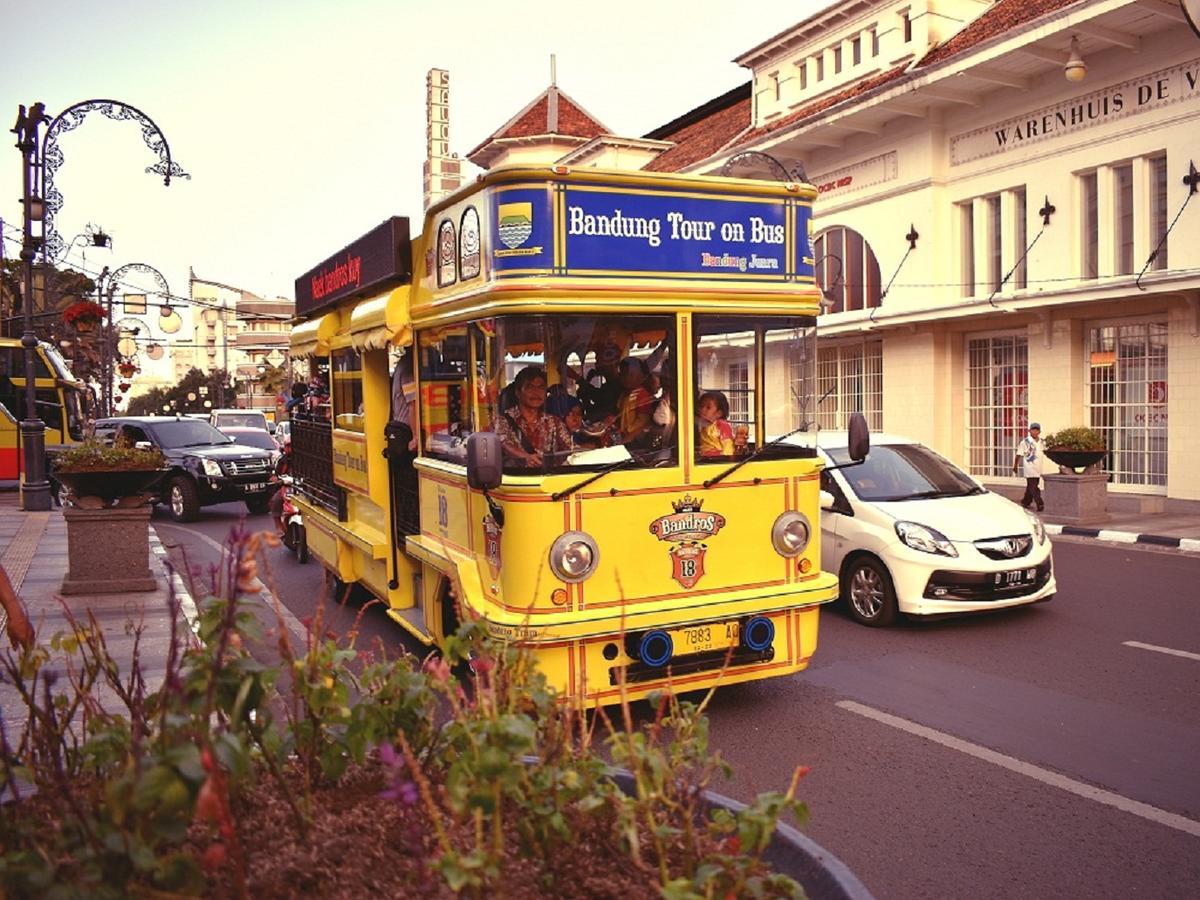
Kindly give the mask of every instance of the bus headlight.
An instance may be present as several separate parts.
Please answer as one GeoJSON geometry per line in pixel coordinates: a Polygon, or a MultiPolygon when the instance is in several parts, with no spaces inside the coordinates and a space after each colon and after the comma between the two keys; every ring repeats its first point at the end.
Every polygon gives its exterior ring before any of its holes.
{"type": "Polygon", "coordinates": [[[550,550],[549,561],[553,572],[563,581],[573,583],[581,582],[590,576],[595,570],[599,557],[598,547],[591,536],[583,532],[573,531],[562,534],[555,542],[550,550]]]}
{"type": "Polygon", "coordinates": [[[774,547],[779,554],[785,557],[795,557],[799,555],[805,550],[809,543],[811,535],[811,527],[808,519],[804,514],[796,511],[789,511],[782,514],[776,519],[772,529],[772,540],[774,547]]]}

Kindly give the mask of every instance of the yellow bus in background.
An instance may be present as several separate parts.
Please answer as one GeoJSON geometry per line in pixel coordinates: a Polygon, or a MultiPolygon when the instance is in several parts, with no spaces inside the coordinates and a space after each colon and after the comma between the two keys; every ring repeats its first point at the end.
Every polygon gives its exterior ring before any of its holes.
{"type": "Polygon", "coordinates": [[[309,549],[339,582],[357,582],[387,604],[390,616],[420,640],[433,644],[467,614],[481,618],[489,633],[530,647],[553,686],[581,707],[664,689],[689,690],[796,673],[807,666],[817,646],[819,607],[837,596],[837,578],[821,568],[815,411],[817,292],[810,239],[812,186],[727,178],[518,165],[494,170],[428,210],[420,234],[411,239],[407,219],[391,218],[297,280],[292,356],[311,360],[311,396],[292,412],[293,471],[309,549]]]}

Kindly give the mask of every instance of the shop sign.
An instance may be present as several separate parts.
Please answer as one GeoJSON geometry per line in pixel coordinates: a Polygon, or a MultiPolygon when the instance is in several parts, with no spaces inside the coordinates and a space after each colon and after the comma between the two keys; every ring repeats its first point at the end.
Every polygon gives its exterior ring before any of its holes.
{"type": "Polygon", "coordinates": [[[335,483],[343,487],[364,494],[368,493],[366,440],[362,435],[341,433],[335,430],[332,439],[333,473],[335,483]]]}
{"type": "Polygon", "coordinates": [[[1024,148],[1032,144],[1077,132],[1182,102],[1195,103],[1200,99],[1200,59],[1158,71],[980,128],[951,138],[951,165],[958,165],[981,158],[1024,148]]]}
{"type": "Polygon", "coordinates": [[[367,293],[386,286],[408,283],[411,277],[411,250],[408,218],[392,217],[299,278],[295,282],[296,315],[302,317],[334,304],[345,298],[367,293]]]}
{"type": "Polygon", "coordinates": [[[719,194],[625,190],[615,187],[570,185],[561,191],[557,235],[549,191],[533,189],[497,190],[493,195],[493,264],[498,276],[539,272],[578,277],[687,277],[739,281],[790,281],[813,278],[809,224],[812,212],[807,202],[787,199],[734,197],[719,194]]]}
{"type": "Polygon", "coordinates": [[[871,158],[847,167],[840,168],[816,177],[812,180],[821,198],[826,198],[834,195],[839,196],[897,179],[897,153],[892,151],[871,158]]]}

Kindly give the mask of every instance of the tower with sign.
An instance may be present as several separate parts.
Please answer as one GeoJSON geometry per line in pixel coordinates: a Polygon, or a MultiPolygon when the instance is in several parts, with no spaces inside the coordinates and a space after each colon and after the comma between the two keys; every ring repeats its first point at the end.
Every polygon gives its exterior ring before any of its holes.
{"type": "Polygon", "coordinates": [[[427,210],[431,205],[459,188],[462,182],[461,161],[449,149],[450,132],[449,115],[449,71],[432,68],[427,75],[427,157],[423,167],[423,190],[424,206],[427,210]]]}

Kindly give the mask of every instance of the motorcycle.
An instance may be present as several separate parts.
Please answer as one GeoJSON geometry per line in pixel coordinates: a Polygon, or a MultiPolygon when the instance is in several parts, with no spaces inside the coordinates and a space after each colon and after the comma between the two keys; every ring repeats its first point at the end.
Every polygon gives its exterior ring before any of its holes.
{"type": "Polygon", "coordinates": [[[282,543],[290,551],[295,553],[299,563],[303,564],[308,562],[308,550],[305,529],[301,512],[292,501],[289,490],[294,480],[288,475],[283,475],[279,478],[281,485],[281,513],[277,521],[282,543]]]}

